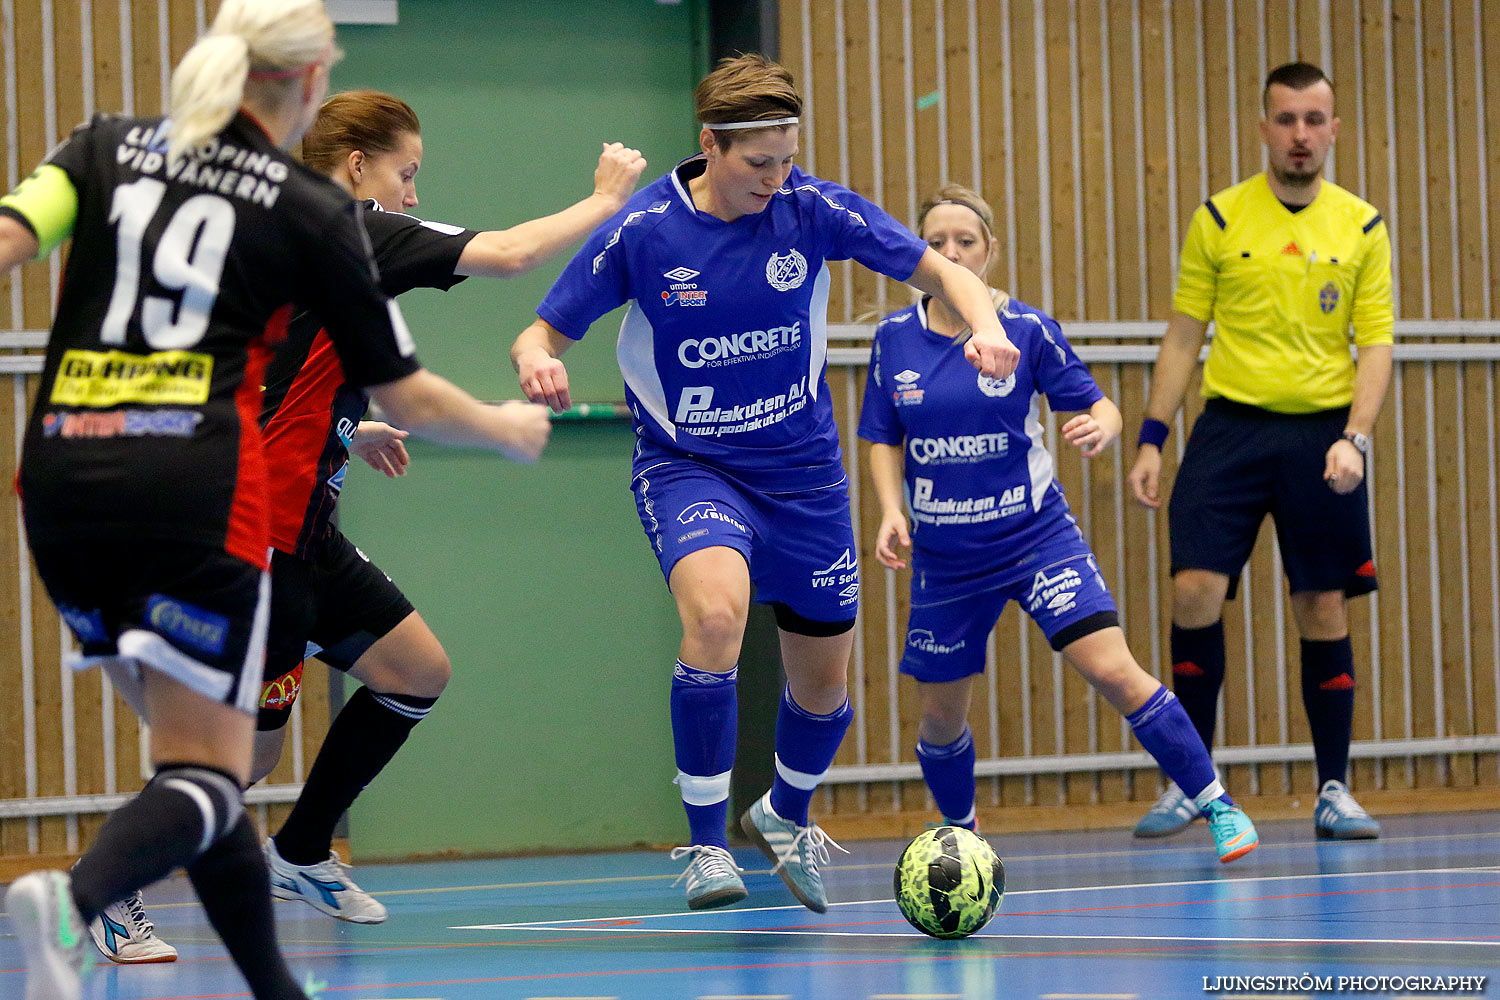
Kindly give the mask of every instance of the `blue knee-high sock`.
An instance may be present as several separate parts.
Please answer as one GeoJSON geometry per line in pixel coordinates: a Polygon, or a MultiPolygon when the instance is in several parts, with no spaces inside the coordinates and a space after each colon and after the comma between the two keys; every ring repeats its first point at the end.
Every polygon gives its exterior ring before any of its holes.
{"type": "Polygon", "coordinates": [[[808,810],[812,794],[832,763],[842,740],[853,718],[853,712],[847,697],[839,709],[829,715],[815,715],[795,704],[788,688],[784,693],[779,709],[776,732],[776,777],[770,793],[770,804],[776,815],[801,825],[809,825],[808,810]]]}
{"type": "Polygon", "coordinates": [[[945,821],[972,830],[976,824],[974,767],[976,756],[971,730],[966,726],[962,734],[952,744],[936,745],[919,738],[915,748],[924,778],[945,821]]]}
{"type": "Polygon", "coordinates": [[[1126,717],[1140,743],[1155,759],[1163,772],[1202,808],[1216,798],[1234,804],[1217,779],[1209,754],[1186,712],[1174,694],[1164,686],[1160,686],[1142,707],[1126,717]]]}
{"type": "Polygon", "coordinates": [[[737,732],[737,665],[725,673],[715,673],[691,667],[678,660],[674,669],[670,703],[678,783],[690,827],[692,845],[727,847],[727,819],[731,772],[734,762],[737,732]]]}
{"type": "Polygon", "coordinates": [[[1301,640],[1302,694],[1314,745],[1319,787],[1329,780],[1345,781],[1346,776],[1354,710],[1355,683],[1352,644],[1348,636],[1340,640],[1301,640]]]}

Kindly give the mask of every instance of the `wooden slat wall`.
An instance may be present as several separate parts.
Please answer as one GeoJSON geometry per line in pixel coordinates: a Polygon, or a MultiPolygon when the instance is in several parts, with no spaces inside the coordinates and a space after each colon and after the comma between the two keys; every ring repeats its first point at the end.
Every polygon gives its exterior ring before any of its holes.
{"type": "MultiPolygon", "coordinates": [[[[786,0],[781,5],[781,55],[812,99],[803,133],[804,167],[862,193],[910,223],[917,203],[943,182],[969,183],[994,205],[1000,253],[991,281],[1064,320],[1165,320],[1182,232],[1203,198],[1262,168],[1259,91],[1268,68],[1296,57],[1321,64],[1334,80],[1342,129],[1328,175],[1379,207],[1391,227],[1400,317],[1494,319],[1500,256],[1490,245],[1500,214],[1500,21],[1488,0],[786,0]]],[[[1381,593],[1350,605],[1359,680],[1355,737],[1359,740],[1500,733],[1500,584],[1496,566],[1494,363],[1401,363],[1380,421],[1371,483],[1381,593]]],[[[1115,712],[1057,665],[1038,631],[1010,608],[996,627],[991,670],[970,718],[980,758],[1133,748],[1115,712]]],[[[1300,699],[1299,650],[1270,523],[1245,573],[1242,599],[1225,607],[1230,664],[1218,742],[1236,746],[1310,741],[1300,699]]],[[[1118,448],[1085,471],[1076,456],[1059,456],[1060,477],[1115,591],[1133,648],[1147,669],[1161,675],[1170,589],[1165,521],[1123,500],[1124,456],[1118,448]]],[[[916,713],[912,686],[894,674],[907,612],[907,576],[880,571],[869,549],[879,510],[866,477],[857,516],[865,531],[860,732],[845,743],[838,764],[912,763],[916,713]],[[898,690],[894,719],[886,693],[898,690]]],[[[1155,772],[1141,774],[982,779],[980,806],[1153,798],[1155,772]]],[[[1492,754],[1354,763],[1351,778],[1358,789],[1495,786],[1500,759],[1492,754]]],[[[830,321],[862,323],[911,301],[908,289],[843,263],[831,290],[830,321]]],[[[919,781],[832,788],[826,808],[835,815],[921,808],[927,797],[919,781]]],[[[1230,787],[1248,794],[1307,794],[1315,778],[1310,764],[1228,767],[1230,787]]],[[[1135,425],[1148,392],[1148,365],[1096,366],[1095,376],[1135,425]]],[[[829,371],[838,414],[863,387],[863,368],[829,371]]],[[[1169,476],[1200,403],[1194,388],[1168,451],[1169,476]]],[[[867,468],[863,445],[849,459],[852,475],[867,468]]]]}
{"type": "MultiPolygon", "coordinates": [[[[947,180],[970,184],[984,193],[1000,217],[1001,259],[993,278],[1062,320],[1151,319],[1167,315],[1180,235],[1193,209],[1208,195],[1262,168],[1259,91],[1268,68],[1295,57],[1322,64],[1335,81],[1341,132],[1328,175],[1375,204],[1392,224],[1403,318],[1492,318],[1492,291],[1500,273],[1488,236],[1500,214],[1500,144],[1488,140],[1500,123],[1500,25],[1484,0],[1266,0],[787,0],[781,4],[783,58],[810,99],[801,162],[815,174],[847,184],[909,222],[920,200],[947,180]]],[[[831,298],[830,320],[848,322],[909,301],[906,290],[840,263],[831,298]]]]}
{"type": "MultiPolygon", "coordinates": [[[[7,489],[0,503],[0,687],[11,694],[0,705],[0,800],[44,796],[129,792],[143,785],[140,728],[132,712],[108,690],[100,672],[71,675],[60,667],[65,634],[22,545],[17,499],[7,489]],[[77,752],[65,753],[69,717],[77,752]],[[26,753],[27,732],[34,732],[34,753],[26,753]],[[31,612],[23,624],[27,590],[31,612]],[[32,684],[23,681],[29,661],[32,684]]],[[[11,142],[6,160],[6,188],[28,173],[73,126],[101,109],[146,114],[161,113],[170,70],[217,11],[217,0],[13,0],[13,16],[5,22],[4,73],[15,80],[15,108],[0,107],[0,125],[11,142]]],[[[48,261],[32,263],[0,280],[0,330],[40,330],[48,326],[66,247],[48,261]]],[[[0,856],[66,855],[87,847],[103,818],[98,816],[0,820],[0,856]]],[[[288,746],[270,784],[299,780],[327,728],[328,690],[314,670],[303,693],[302,747],[288,746]]],[[[36,376],[6,375],[0,383],[0,482],[11,483],[24,420],[35,392],[36,376]]],[[[287,806],[262,807],[261,821],[279,823],[287,806]]]]}

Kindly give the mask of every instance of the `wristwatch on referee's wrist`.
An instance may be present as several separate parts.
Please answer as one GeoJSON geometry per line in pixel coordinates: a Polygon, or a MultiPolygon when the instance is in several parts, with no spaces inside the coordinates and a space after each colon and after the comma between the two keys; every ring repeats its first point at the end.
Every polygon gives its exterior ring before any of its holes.
{"type": "Polygon", "coordinates": [[[1351,431],[1346,431],[1342,436],[1343,440],[1349,441],[1362,454],[1368,454],[1371,446],[1371,441],[1368,435],[1351,431]]]}

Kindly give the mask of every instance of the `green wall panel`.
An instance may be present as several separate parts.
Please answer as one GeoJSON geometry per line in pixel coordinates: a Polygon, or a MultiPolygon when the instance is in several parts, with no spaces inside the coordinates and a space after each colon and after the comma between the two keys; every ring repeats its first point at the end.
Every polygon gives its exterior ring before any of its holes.
{"type": "Polygon", "coordinates": [[[473,852],[620,846],[672,841],[682,824],[666,701],[680,633],[676,615],[636,516],[628,486],[631,431],[624,422],[559,425],[542,463],[523,468],[486,454],[457,452],[416,443],[407,476],[388,481],[361,464],[350,469],[343,529],[405,592],[447,649],[455,671],[449,689],[388,769],[368,788],[351,813],[351,838],[361,857],[392,857],[449,850],[473,852]]]}
{"type": "MultiPolygon", "coordinates": [[[[683,834],[666,703],[680,626],[636,518],[628,484],[632,435],[623,421],[560,424],[540,465],[521,468],[489,455],[412,444],[413,465],[405,478],[389,482],[356,461],[342,500],[344,530],[401,586],[447,648],[455,678],[438,707],[351,812],[351,834],[357,855],[368,858],[448,851],[525,851],[673,842],[683,834]]],[[[502,228],[558,209],[588,194],[601,140],[620,140],[641,148],[650,162],[646,178],[658,176],[694,147],[691,90],[701,68],[701,13],[694,3],[473,0],[405,0],[399,27],[341,27],[345,60],[334,70],[334,89],[374,87],[406,98],[422,118],[425,150],[415,215],[477,228],[502,228]]],[[[417,291],[401,298],[423,362],[484,399],[519,395],[506,353],[567,256],[512,281],[469,280],[448,293],[417,291]]],[[[578,400],[620,400],[624,394],[613,358],[618,315],[604,318],[568,358],[578,400]]]]}
{"type": "MultiPolygon", "coordinates": [[[[503,228],[559,210],[590,194],[602,141],[620,141],[642,150],[649,163],[642,184],[660,175],[697,148],[691,94],[697,77],[696,4],[663,5],[650,0],[522,2],[515,0],[405,0],[397,26],[342,26],[338,37],[347,57],[333,70],[333,90],[372,88],[392,92],[412,105],[423,125],[424,157],[417,181],[420,217],[481,229],[503,228]]],[[[400,300],[425,364],[483,398],[511,398],[519,395],[507,353],[513,338],[533,320],[535,307],[571,256],[571,251],[527,275],[505,281],[471,280],[449,293],[418,289],[400,300]]],[[[577,401],[623,400],[623,389],[612,352],[622,310],[603,317],[567,359],[577,401]]]]}

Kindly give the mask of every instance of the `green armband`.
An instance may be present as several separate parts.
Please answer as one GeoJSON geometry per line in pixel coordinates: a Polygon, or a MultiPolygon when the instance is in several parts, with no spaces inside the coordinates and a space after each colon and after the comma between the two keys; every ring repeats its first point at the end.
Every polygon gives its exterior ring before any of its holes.
{"type": "Polygon", "coordinates": [[[0,198],[0,207],[9,208],[26,220],[39,240],[40,246],[36,259],[44,258],[72,233],[78,210],[78,194],[72,182],[65,170],[51,164],[43,164],[8,194],[0,198]]]}

